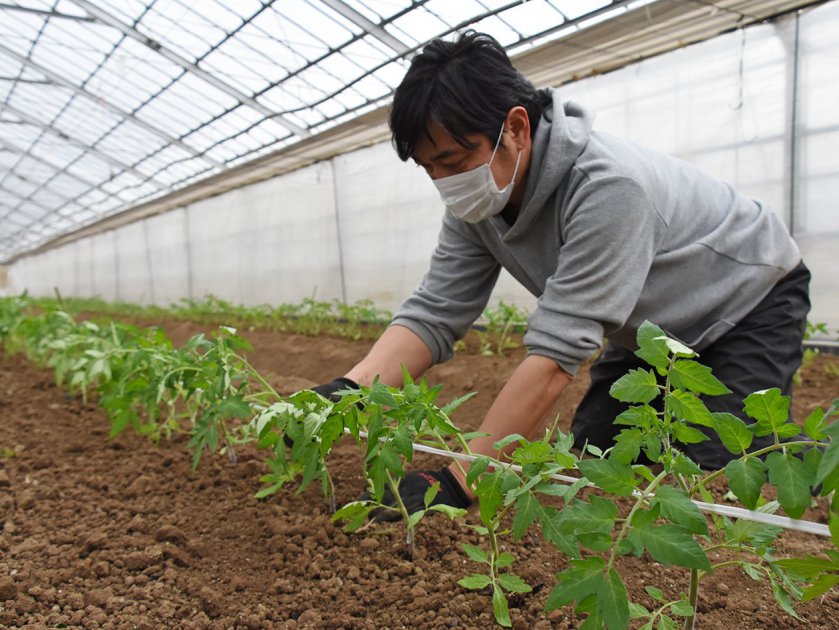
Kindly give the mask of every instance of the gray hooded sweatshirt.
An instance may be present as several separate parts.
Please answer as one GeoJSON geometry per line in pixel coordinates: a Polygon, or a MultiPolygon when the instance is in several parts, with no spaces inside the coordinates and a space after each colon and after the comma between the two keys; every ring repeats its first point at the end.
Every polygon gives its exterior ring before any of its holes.
{"type": "Polygon", "coordinates": [[[435,364],[451,358],[453,345],[484,311],[502,266],[538,299],[523,341],[529,353],[549,357],[571,374],[600,347],[604,336],[619,346],[635,350],[637,327],[648,319],[699,352],[727,332],[768,294],[774,285],[800,262],[800,252],[779,217],[759,202],[737,193],[730,185],[710,177],[688,163],[592,129],[593,115],[575,102],[562,102],[553,90],[553,104],[545,110],[535,131],[524,199],[515,222],[510,227],[500,215],[469,225],[446,212],[430,268],[418,288],[399,308],[392,322],[411,329],[429,346],[435,364]]]}

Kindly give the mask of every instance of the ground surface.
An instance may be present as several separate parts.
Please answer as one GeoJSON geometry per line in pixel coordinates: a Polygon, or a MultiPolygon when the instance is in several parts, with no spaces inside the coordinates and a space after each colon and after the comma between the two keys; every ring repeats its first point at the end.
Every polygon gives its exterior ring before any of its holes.
{"type": "MultiPolygon", "coordinates": [[[[109,441],[107,416],[93,403],[82,403],[55,387],[50,373],[36,369],[21,357],[0,359],[0,627],[216,628],[493,628],[489,596],[465,591],[455,581],[476,569],[458,548],[463,541],[478,542],[466,524],[437,517],[423,521],[418,530],[418,550],[413,563],[405,559],[402,530],[381,528],[348,537],[331,523],[318,487],[297,496],[291,488],[261,502],[252,498],[263,470],[260,452],[244,450],[236,466],[221,458],[207,458],[193,474],[184,438],[155,445],[129,432],[109,441]]],[[[801,622],[778,610],[768,586],[728,567],[702,580],[697,628],[837,628],[839,597],[836,593],[798,608],[801,622]]],[[[352,365],[367,350],[368,342],[246,332],[257,350],[250,356],[257,369],[284,393],[331,379],[352,365]]],[[[577,628],[581,620],[566,609],[547,614],[540,611],[566,559],[535,535],[507,546],[517,557],[516,571],[534,587],[534,592],[511,600],[514,628],[577,628]]],[[[474,428],[521,355],[501,358],[462,354],[432,372],[431,381],[445,383],[444,398],[476,390],[481,393],[461,409],[456,419],[464,428],[474,428]]],[[[686,571],[664,568],[646,557],[621,559],[619,566],[636,601],[652,606],[642,587],[651,583],[673,596],[687,587],[686,571]]],[[[795,415],[800,421],[814,405],[825,405],[839,394],[836,357],[819,357],[795,392],[795,415]]],[[[339,502],[351,501],[363,487],[357,447],[350,441],[340,444],[330,460],[339,502]]],[[[779,555],[815,553],[830,546],[826,539],[786,532],[778,545],[779,555]]],[[[565,429],[587,381],[583,370],[560,407],[565,429]]],[[[194,324],[166,323],[166,330],[179,344],[199,329],[194,324]]],[[[441,466],[442,461],[418,455],[414,466],[441,466]]],[[[825,522],[824,506],[809,511],[804,517],[825,522]]],[[[478,523],[474,507],[466,522],[478,523]]]]}

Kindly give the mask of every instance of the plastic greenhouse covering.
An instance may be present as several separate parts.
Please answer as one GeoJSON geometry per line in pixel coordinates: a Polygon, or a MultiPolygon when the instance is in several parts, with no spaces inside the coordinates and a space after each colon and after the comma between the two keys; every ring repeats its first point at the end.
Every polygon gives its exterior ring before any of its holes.
{"type": "MultiPolygon", "coordinates": [[[[3,4],[0,9],[0,254],[9,264],[9,289],[48,295],[58,286],[64,294],[160,304],[211,293],[244,304],[295,302],[305,297],[351,301],[368,298],[391,310],[410,293],[423,274],[436,239],[442,207],[423,171],[401,163],[383,134],[377,142],[270,177],[105,229],[54,242],[55,238],[224,172],[307,142],[386,106],[413,53],[431,38],[471,27],[496,35],[516,61],[539,47],[656,2],[478,2],[341,1],[219,2],[62,1],[3,4]]],[[[813,271],[813,319],[839,328],[839,282],[835,252],[839,242],[839,164],[835,149],[839,142],[839,2],[834,1],[632,63],[614,71],[561,82],[563,97],[579,101],[597,112],[596,126],[685,159],[756,197],[782,215],[813,271]]],[[[493,297],[531,307],[535,299],[503,274],[493,297]]]]}

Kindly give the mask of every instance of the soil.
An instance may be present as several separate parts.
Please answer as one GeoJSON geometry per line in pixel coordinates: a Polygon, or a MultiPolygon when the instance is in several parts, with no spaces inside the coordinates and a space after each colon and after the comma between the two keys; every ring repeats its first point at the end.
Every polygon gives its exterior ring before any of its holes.
{"type": "MultiPolygon", "coordinates": [[[[56,387],[51,374],[18,357],[0,357],[2,408],[0,415],[0,627],[47,628],[424,628],[493,628],[489,594],[466,591],[455,582],[476,569],[459,547],[464,542],[479,542],[470,527],[479,522],[475,508],[454,524],[439,515],[421,521],[414,561],[407,559],[402,528],[378,525],[359,535],[347,535],[332,523],[318,487],[298,494],[292,486],[263,501],[252,498],[264,470],[262,452],[245,447],[235,465],[223,457],[206,457],[193,473],[185,437],[156,444],[129,432],[108,440],[109,420],[95,402],[86,403],[56,387]]],[[[698,629],[837,628],[839,597],[836,591],[805,605],[795,605],[801,620],[790,617],[776,605],[768,583],[755,581],[730,566],[704,578],[700,586],[698,629]]],[[[258,330],[245,333],[256,349],[249,358],[280,392],[289,393],[339,376],[365,353],[371,342],[284,335],[258,330]]],[[[511,598],[512,621],[516,629],[577,628],[582,620],[569,607],[546,614],[542,609],[558,573],[568,560],[534,533],[506,546],[518,559],[513,569],[533,586],[533,592],[511,598]]],[[[454,417],[463,428],[474,429],[522,355],[520,350],[502,357],[463,352],[430,372],[430,382],[444,382],[443,398],[479,391],[454,417]]],[[[687,590],[687,570],[663,567],[646,556],[621,558],[618,565],[634,601],[653,607],[643,587],[654,584],[671,597],[687,590]]],[[[794,397],[794,415],[800,422],[815,405],[825,406],[839,394],[839,358],[822,355],[807,369],[794,397]]],[[[360,454],[353,441],[340,442],[330,459],[339,504],[354,499],[363,488],[360,454]]],[[[818,553],[832,547],[826,538],[787,532],[777,541],[778,556],[818,553]]],[[[587,371],[583,368],[559,406],[564,431],[586,386],[587,371]]],[[[177,344],[203,328],[190,322],[161,323],[177,344]]],[[[440,467],[445,461],[418,453],[413,467],[440,467]]],[[[826,522],[824,498],[804,518],[826,522]]]]}

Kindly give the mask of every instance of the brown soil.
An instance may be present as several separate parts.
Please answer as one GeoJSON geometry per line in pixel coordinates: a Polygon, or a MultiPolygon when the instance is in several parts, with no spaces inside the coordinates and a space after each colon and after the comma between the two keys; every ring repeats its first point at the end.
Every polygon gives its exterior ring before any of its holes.
{"type": "MultiPolygon", "coordinates": [[[[488,593],[467,592],[455,583],[476,568],[460,549],[461,542],[478,542],[469,525],[479,523],[474,507],[465,520],[452,523],[441,517],[428,518],[419,525],[417,553],[412,562],[405,557],[404,533],[397,527],[378,526],[360,535],[346,535],[332,523],[318,487],[297,495],[291,487],[262,502],[252,498],[263,470],[261,452],[244,449],[236,466],[221,457],[207,457],[193,474],[184,437],[155,445],[129,432],[109,441],[107,416],[94,404],[65,395],[48,372],[35,369],[22,357],[0,358],[2,401],[0,428],[0,627],[52,628],[491,628],[493,621],[488,593]]],[[[767,582],[754,582],[737,569],[725,568],[701,581],[698,628],[836,628],[839,600],[836,592],[797,608],[801,622],[777,608],[767,582]]],[[[256,349],[250,359],[285,394],[341,374],[365,353],[370,343],[252,331],[246,334],[256,349]]],[[[533,533],[506,545],[518,558],[514,570],[531,584],[535,592],[510,600],[514,628],[577,628],[582,621],[569,609],[543,613],[544,602],[567,559],[533,533]]],[[[479,395],[460,409],[456,419],[463,428],[474,428],[522,355],[489,358],[463,352],[430,373],[431,382],[443,382],[445,399],[478,389],[479,395]]],[[[664,567],[644,556],[619,559],[619,567],[634,600],[651,607],[644,585],[660,586],[670,597],[687,590],[687,571],[664,567]]],[[[794,399],[794,416],[801,421],[814,405],[826,405],[839,394],[838,358],[821,356],[807,371],[794,399]]],[[[339,502],[351,501],[363,489],[358,448],[350,440],[340,443],[330,460],[339,502]]],[[[831,547],[827,539],[787,532],[778,541],[778,556],[817,553],[831,547]]],[[[565,430],[588,380],[584,369],[559,407],[565,430]]],[[[194,324],[174,322],[164,326],[178,344],[199,330],[194,324]]],[[[826,512],[823,499],[804,518],[825,522],[826,512]]],[[[444,461],[419,454],[414,467],[441,466],[444,461]]]]}

